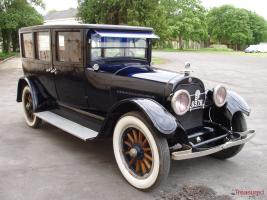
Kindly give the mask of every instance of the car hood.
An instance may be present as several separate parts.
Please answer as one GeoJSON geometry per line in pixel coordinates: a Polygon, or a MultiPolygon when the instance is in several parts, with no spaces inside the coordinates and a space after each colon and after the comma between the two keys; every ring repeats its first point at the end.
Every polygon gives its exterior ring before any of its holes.
{"type": "MultiPolygon", "coordinates": [[[[169,96],[175,89],[181,83],[188,83],[188,79],[192,76],[185,76],[184,74],[175,72],[165,71],[166,70],[153,69],[152,71],[144,72],[136,72],[128,70],[128,72],[124,71],[114,74],[111,84],[111,99],[112,97],[111,104],[113,105],[117,102],[127,98],[149,98],[154,100],[158,102],[163,105],[169,96]]],[[[195,82],[196,79],[202,83],[200,80],[195,77],[192,77],[195,82]]]]}

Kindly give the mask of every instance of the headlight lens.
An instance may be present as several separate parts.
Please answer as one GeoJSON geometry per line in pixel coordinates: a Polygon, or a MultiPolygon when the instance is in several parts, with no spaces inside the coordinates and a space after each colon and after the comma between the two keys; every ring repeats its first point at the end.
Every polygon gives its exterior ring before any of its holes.
{"type": "Polygon", "coordinates": [[[174,95],[172,99],[172,107],[175,112],[177,115],[181,115],[185,114],[188,110],[189,109],[191,100],[190,95],[187,90],[178,90],[174,95]]]}
{"type": "Polygon", "coordinates": [[[226,87],[222,85],[219,85],[215,87],[213,93],[213,100],[214,104],[218,107],[222,107],[226,102],[227,98],[227,91],[226,87]]]}

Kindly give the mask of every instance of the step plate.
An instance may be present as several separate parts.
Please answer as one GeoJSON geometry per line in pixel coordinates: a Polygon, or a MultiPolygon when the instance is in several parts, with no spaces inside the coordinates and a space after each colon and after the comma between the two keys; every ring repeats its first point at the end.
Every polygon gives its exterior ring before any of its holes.
{"type": "Polygon", "coordinates": [[[89,140],[95,138],[98,134],[97,132],[87,128],[83,126],[73,122],[60,116],[53,113],[49,111],[46,111],[42,112],[34,113],[36,116],[53,125],[75,136],[86,141],[87,140],[89,140]]]}

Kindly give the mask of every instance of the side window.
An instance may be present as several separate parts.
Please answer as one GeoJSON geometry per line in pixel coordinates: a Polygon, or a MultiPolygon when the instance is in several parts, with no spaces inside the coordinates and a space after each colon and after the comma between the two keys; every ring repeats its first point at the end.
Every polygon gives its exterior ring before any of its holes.
{"type": "Polygon", "coordinates": [[[23,56],[27,58],[33,58],[33,49],[32,34],[30,33],[24,33],[26,34],[22,34],[23,52],[23,56]]]}
{"type": "Polygon", "coordinates": [[[36,34],[35,32],[36,50],[36,58],[40,60],[45,60],[49,61],[50,59],[50,39],[49,32],[37,32],[36,34]]]}
{"type": "Polygon", "coordinates": [[[58,61],[73,62],[81,62],[81,37],[80,32],[57,32],[57,59],[58,61]]]}

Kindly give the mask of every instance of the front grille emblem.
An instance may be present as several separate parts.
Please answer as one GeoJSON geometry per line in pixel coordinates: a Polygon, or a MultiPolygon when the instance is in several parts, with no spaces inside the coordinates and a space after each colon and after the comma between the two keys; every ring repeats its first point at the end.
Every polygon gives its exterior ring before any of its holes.
{"type": "Polygon", "coordinates": [[[192,82],[192,78],[190,78],[188,80],[190,84],[192,82]]]}

